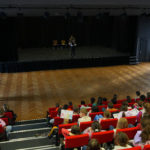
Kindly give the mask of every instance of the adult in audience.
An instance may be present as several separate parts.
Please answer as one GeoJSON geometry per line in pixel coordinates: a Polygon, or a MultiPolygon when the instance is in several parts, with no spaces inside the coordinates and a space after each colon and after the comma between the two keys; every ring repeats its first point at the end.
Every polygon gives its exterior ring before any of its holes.
{"type": "Polygon", "coordinates": [[[144,102],[146,98],[146,96],[145,95],[141,95],[140,98],[140,100],[144,102]]]}
{"type": "Polygon", "coordinates": [[[93,105],[96,106],[95,99],[94,97],[91,97],[90,101],[92,105],[93,107],[93,105]]]}
{"type": "Polygon", "coordinates": [[[80,110],[82,108],[86,108],[86,105],[84,100],[81,101],[81,105],[80,110]]]}
{"type": "Polygon", "coordinates": [[[138,98],[139,100],[141,93],[140,95],[140,91],[136,91],[136,95],[135,100],[136,102],[138,98]]]}
{"type": "Polygon", "coordinates": [[[114,94],[114,95],[111,101],[113,104],[117,104],[117,94],[114,94]]]}
{"type": "Polygon", "coordinates": [[[101,120],[111,119],[111,113],[107,110],[105,110],[104,113],[104,117],[103,118],[99,118],[99,122],[101,122],[101,120]]]}
{"type": "Polygon", "coordinates": [[[124,133],[123,132],[119,132],[119,134],[118,132],[115,138],[115,143],[114,150],[118,150],[123,149],[130,148],[133,146],[128,145],[129,140],[128,136],[124,133]]]}
{"type": "Polygon", "coordinates": [[[80,108],[80,117],[82,117],[78,119],[78,123],[80,124],[80,122],[84,122],[91,121],[91,117],[87,116],[87,109],[86,108],[82,108],[81,110],[80,108]]]}
{"type": "Polygon", "coordinates": [[[0,110],[0,125],[2,125],[2,126],[6,132],[7,136],[7,138],[9,138],[9,134],[12,130],[12,126],[11,125],[7,125],[7,127],[5,121],[2,120],[3,116],[4,118],[3,114],[3,110],[0,110]]]}
{"type": "Polygon", "coordinates": [[[73,109],[73,115],[79,115],[79,108],[76,106],[74,106],[73,109]]]}
{"type": "Polygon", "coordinates": [[[100,132],[101,131],[101,127],[98,121],[94,121],[91,126],[92,127],[89,127],[83,131],[84,134],[88,133],[91,138],[92,133],[96,132],[100,132]]]}
{"type": "Polygon", "coordinates": [[[104,150],[104,148],[101,148],[101,147],[99,143],[96,139],[91,139],[88,144],[87,150],[104,150]]]}
{"type": "Polygon", "coordinates": [[[120,118],[117,123],[116,129],[121,129],[128,128],[128,122],[126,118],[120,118]]]}
{"type": "Polygon", "coordinates": [[[126,117],[126,113],[128,110],[128,109],[127,105],[122,105],[120,109],[120,113],[119,111],[117,118],[119,119],[123,117],[126,117]]]}
{"type": "Polygon", "coordinates": [[[97,106],[99,106],[103,105],[103,98],[102,97],[98,97],[97,106]]]}
{"type": "Polygon", "coordinates": [[[127,96],[127,102],[130,103],[131,103],[131,97],[129,96],[127,96]]]}

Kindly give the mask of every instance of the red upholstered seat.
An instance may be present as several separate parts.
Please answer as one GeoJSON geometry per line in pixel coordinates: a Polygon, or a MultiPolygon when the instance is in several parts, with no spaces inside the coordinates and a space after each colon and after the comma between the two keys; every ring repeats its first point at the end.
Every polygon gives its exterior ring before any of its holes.
{"type": "Polygon", "coordinates": [[[121,132],[123,132],[127,134],[129,138],[129,139],[133,139],[138,130],[138,128],[137,127],[133,127],[133,128],[119,129],[118,129],[116,133],[121,132]]]}
{"type": "Polygon", "coordinates": [[[56,111],[56,107],[51,107],[53,108],[48,108],[49,113],[52,111],[56,111]]]}
{"type": "Polygon", "coordinates": [[[73,123],[78,121],[78,118],[80,118],[80,115],[73,115],[71,123],[72,122],[73,123]]]}
{"type": "Polygon", "coordinates": [[[94,113],[90,113],[89,115],[91,118],[91,120],[95,120],[94,119],[96,115],[101,115],[99,114],[103,115],[103,112],[98,112],[94,113]]]}
{"type": "Polygon", "coordinates": [[[9,118],[12,119],[13,119],[13,116],[12,112],[6,112],[5,111],[4,116],[9,118]]]}
{"type": "Polygon", "coordinates": [[[141,150],[141,147],[139,146],[136,147],[124,149],[122,150],[141,150]]]}
{"type": "Polygon", "coordinates": [[[105,108],[106,110],[107,106],[108,105],[101,105],[103,106],[98,106],[99,112],[102,112],[102,108],[105,108]]]}
{"type": "Polygon", "coordinates": [[[1,124],[0,126],[0,134],[5,132],[3,127],[2,126],[1,124]]]}
{"type": "Polygon", "coordinates": [[[89,107],[92,107],[92,104],[88,104],[89,107]]]}
{"type": "Polygon", "coordinates": [[[97,132],[93,133],[91,138],[93,138],[98,140],[100,144],[109,142],[113,141],[114,133],[114,131],[100,131],[102,132],[97,132]]]}
{"type": "Polygon", "coordinates": [[[87,134],[84,134],[80,135],[70,136],[66,137],[65,142],[65,148],[71,148],[80,147],[88,144],[89,139],[89,135],[87,134]]]}
{"type": "Polygon", "coordinates": [[[136,122],[137,117],[136,116],[132,116],[130,117],[124,117],[128,120],[128,124],[130,124],[134,125],[136,122]]]}
{"type": "Polygon", "coordinates": [[[59,126],[57,125],[62,124],[64,119],[59,117],[54,117],[54,126],[59,126]]]}
{"type": "Polygon", "coordinates": [[[56,111],[50,111],[49,113],[51,118],[57,117],[58,112],[56,111]]]}
{"type": "Polygon", "coordinates": [[[59,135],[62,134],[61,130],[63,129],[61,128],[70,129],[73,125],[77,125],[77,123],[71,123],[67,124],[61,124],[59,125],[59,129],[58,133],[59,135]]]}
{"type": "Polygon", "coordinates": [[[127,104],[131,107],[133,106],[135,102],[132,102],[127,104]]]}
{"type": "Polygon", "coordinates": [[[85,130],[87,128],[92,126],[90,125],[94,122],[93,121],[90,121],[86,122],[80,122],[80,130],[81,132],[85,130]]]}
{"type": "Polygon", "coordinates": [[[114,108],[120,109],[120,108],[122,104],[114,104],[114,108]]]}
{"type": "Polygon", "coordinates": [[[10,125],[9,124],[8,118],[1,118],[4,122],[5,120],[6,125],[10,125]]]}
{"type": "Polygon", "coordinates": [[[145,145],[143,150],[150,150],[150,145],[145,145]]]}
{"type": "Polygon", "coordinates": [[[126,99],[122,99],[124,100],[117,100],[117,104],[122,104],[123,101],[126,101],[126,99]]]}
{"type": "Polygon", "coordinates": [[[115,129],[118,121],[118,119],[114,118],[116,119],[111,119],[101,120],[101,123],[100,123],[103,130],[109,129],[109,126],[112,125],[115,129]]]}

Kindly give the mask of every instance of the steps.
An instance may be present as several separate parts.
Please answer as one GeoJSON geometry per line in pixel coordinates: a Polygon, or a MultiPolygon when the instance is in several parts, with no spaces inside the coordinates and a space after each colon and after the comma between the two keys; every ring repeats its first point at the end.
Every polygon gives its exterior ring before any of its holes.
{"type": "Polygon", "coordinates": [[[60,149],[54,145],[55,141],[55,138],[50,139],[49,140],[47,136],[50,130],[50,127],[48,127],[45,119],[39,119],[37,120],[32,120],[17,122],[16,125],[13,126],[13,132],[10,133],[9,137],[9,141],[6,141],[0,142],[0,146],[2,150],[55,150],[60,149]]]}

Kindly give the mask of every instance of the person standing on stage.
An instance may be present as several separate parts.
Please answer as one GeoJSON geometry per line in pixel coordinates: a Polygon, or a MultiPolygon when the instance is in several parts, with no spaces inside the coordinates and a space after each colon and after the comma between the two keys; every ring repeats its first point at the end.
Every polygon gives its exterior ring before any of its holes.
{"type": "Polygon", "coordinates": [[[74,36],[72,34],[69,39],[69,43],[68,44],[71,48],[71,57],[74,57],[75,55],[75,48],[77,44],[76,45],[76,40],[74,36]]]}

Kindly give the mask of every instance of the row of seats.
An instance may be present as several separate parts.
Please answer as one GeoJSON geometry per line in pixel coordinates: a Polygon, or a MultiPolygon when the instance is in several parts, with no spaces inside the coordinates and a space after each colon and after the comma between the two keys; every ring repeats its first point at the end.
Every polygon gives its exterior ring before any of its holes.
{"type": "MultiPolygon", "coordinates": [[[[71,148],[80,147],[88,144],[89,140],[89,135],[87,134],[81,134],[83,135],[68,136],[66,137],[65,142],[65,148],[71,148]]],[[[112,142],[114,138],[114,133],[115,135],[114,131],[104,131],[100,132],[96,132],[92,134],[91,139],[97,139],[100,144],[111,142],[112,142]]],[[[138,130],[138,128],[136,127],[132,127],[134,128],[119,129],[115,132],[117,133],[119,132],[123,132],[127,134],[129,138],[129,139],[133,139],[135,135],[138,130]]]]}

